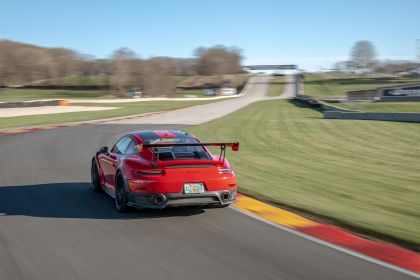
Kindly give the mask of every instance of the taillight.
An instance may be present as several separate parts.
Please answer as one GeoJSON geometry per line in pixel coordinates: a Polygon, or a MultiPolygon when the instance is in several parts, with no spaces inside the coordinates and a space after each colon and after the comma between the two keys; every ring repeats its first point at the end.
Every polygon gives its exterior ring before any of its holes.
{"type": "Polygon", "coordinates": [[[148,176],[152,176],[163,175],[164,173],[164,171],[162,170],[137,170],[139,171],[134,171],[135,174],[139,175],[148,176]]]}
{"type": "Polygon", "coordinates": [[[231,173],[234,171],[230,168],[219,168],[219,173],[231,173]]]}

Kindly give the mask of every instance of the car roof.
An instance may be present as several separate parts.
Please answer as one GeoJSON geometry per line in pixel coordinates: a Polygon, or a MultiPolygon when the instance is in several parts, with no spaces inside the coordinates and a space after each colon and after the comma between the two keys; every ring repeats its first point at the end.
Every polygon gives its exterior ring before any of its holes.
{"type": "Polygon", "coordinates": [[[132,133],[134,135],[140,138],[141,140],[146,141],[154,139],[167,138],[194,138],[194,137],[186,132],[181,131],[169,130],[145,130],[141,131],[137,131],[132,133]]]}

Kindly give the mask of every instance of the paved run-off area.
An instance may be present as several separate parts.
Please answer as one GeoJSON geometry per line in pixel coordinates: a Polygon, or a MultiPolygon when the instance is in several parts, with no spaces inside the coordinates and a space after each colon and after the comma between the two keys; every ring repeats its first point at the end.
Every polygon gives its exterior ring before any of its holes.
{"type": "MultiPolygon", "coordinates": [[[[0,135],[0,153],[5,160],[0,161],[0,243],[0,279],[135,279],[139,277],[150,279],[214,279],[215,275],[232,279],[410,279],[409,276],[335,250],[228,209],[169,209],[162,211],[133,211],[124,215],[114,211],[112,200],[103,194],[96,194],[89,190],[89,168],[91,155],[101,146],[109,145],[127,131],[141,129],[180,129],[186,126],[173,121],[168,124],[96,124],[11,135],[0,135]]],[[[251,88],[250,95],[255,93],[251,88]]]]}
{"type": "Polygon", "coordinates": [[[0,109],[0,118],[10,117],[25,116],[38,115],[57,114],[61,113],[84,112],[97,111],[117,109],[117,107],[111,107],[89,106],[76,106],[72,105],[70,106],[45,106],[35,107],[13,108],[4,108],[0,109]]]}

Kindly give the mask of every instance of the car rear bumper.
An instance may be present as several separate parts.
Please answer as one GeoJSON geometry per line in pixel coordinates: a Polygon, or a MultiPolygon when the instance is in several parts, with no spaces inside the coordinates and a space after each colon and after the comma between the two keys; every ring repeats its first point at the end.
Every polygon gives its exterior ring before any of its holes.
{"type": "Polygon", "coordinates": [[[133,192],[128,193],[128,205],[137,208],[147,208],[162,209],[167,207],[190,206],[214,206],[218,207],[228,205],[236,201],[236,190],[224,190],[222,191],[211,191],[198,194],[169,193],[145,194],[131,193],[133,192]],[[158,196],[163,199],[161,203],[155,203],[158,201],[160,201],[157,197],[158,196]],[[228,193],[229,198],[225,199],[228,193]]]}

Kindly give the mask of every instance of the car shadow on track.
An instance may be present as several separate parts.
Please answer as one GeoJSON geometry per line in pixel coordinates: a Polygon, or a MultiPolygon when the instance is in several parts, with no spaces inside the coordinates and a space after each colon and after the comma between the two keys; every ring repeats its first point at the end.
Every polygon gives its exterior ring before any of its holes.
{"type": "Polygon", "coordinates": [[[205,213],[202,209],[190,207],[176,208],[170,208],[162,210],[145,209],[141,210],[132,209],[125,213],[121,213],[115,210],[113,199],[108,196],[104,193],[95,193],[90,188],[90,183],[53,183],[51,184],[28,185],[16,186],[8,186],[0,187],[0,216],[5,215],[19,215],[39,217],[64,218],[106,219],[144,219],[168,217],[179,216],[190,216],[205,213]]]}

